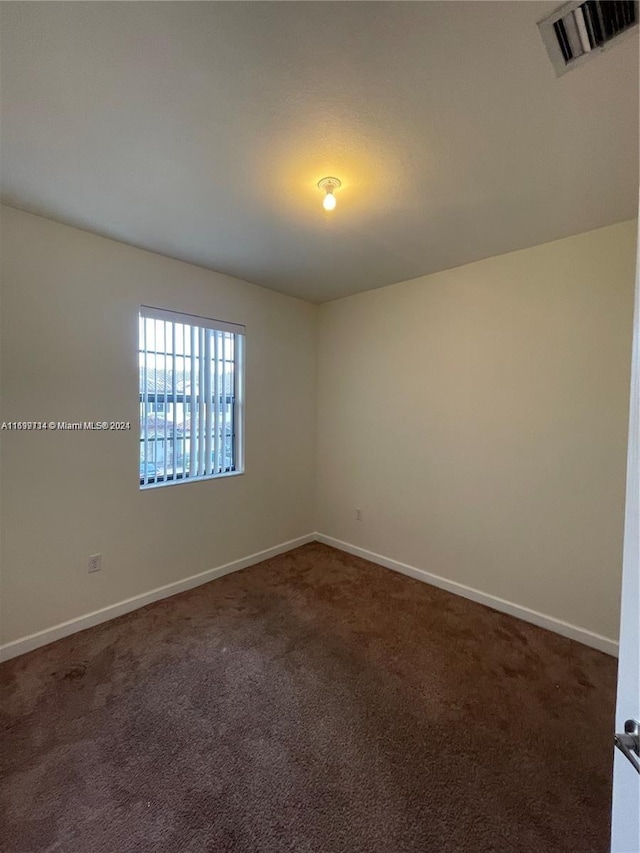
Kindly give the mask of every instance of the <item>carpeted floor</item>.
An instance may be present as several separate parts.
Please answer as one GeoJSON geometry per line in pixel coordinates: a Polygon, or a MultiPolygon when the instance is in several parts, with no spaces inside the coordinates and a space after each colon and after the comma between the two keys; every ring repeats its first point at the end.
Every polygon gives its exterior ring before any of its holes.
{"type": "Polygon", "coordinates": [[[21,853],[356,853],[602,853],[608,850],[615,660],[576,643],[325,546],[315,543],[63,640],[2,665],[2,818],[0,850],[21,853]]]}

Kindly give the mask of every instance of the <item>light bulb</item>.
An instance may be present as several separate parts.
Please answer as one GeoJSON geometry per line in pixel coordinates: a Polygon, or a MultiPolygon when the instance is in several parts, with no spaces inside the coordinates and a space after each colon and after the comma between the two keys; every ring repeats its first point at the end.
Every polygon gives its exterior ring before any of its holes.
{"type": "Polygon", "coordinates": [[[334,190],[338,189],[342,186],[340,180],[334,177],[326,177],[318,182],[318,188],[326,193],[323,199],[323,206],[326,211],[333,211],[336,206],[336,199],[334,194],[334,190]]]}
{"type": "Polygon", "coordinates": [[[327,191],[327,192],[323,201],[323,206],[326,211],[331,211],[335,209],[336,205],[336,199],[332,191],[327,191]]]}

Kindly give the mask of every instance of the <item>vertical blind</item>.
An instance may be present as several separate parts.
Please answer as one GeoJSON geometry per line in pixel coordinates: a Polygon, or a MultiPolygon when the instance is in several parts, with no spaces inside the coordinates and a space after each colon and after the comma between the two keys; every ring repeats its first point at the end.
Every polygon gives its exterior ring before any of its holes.
{"type": "Polygon", "coordinates": [[[141,487],[190,479],[203,479],[241,470],[242,351],[245,326],[150,307],[142,305],[139,316],[140,483],[141,487]]]}

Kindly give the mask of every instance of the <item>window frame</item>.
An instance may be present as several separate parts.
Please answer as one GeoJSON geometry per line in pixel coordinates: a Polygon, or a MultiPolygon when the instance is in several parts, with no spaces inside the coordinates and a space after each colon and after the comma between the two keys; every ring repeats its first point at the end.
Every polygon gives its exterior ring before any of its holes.
{"type": "MultiPolygon", "coordinates": [[[[245,326],[202,316],[140,304],[138,311],[138,398],[139,414],[138,457],[140,471],[145,466],[145,473],[139,476],[139,489],[144,490],[183,483],[215,480],[244,474],[244,406],[245,326]],[[205,440],[205,447],[215,443],[215,430],[207,440],[201,418],[205,412],[205,424],[220,416],[219,404],[230,405],[231,441],[231,465],[213,473],[191,474],[186,471],[148,475],[146,471],[150,461],[143,458],[142,445],[159,439],[148,437],[148,417],[157,417],[158,411],[150,412],[148,407],[162,407],[165,418],[171,406],[184,405],[183,416],[188,415],[191,421],[194,398],[198,408],[196,440],[197,452],[200,456],[200,442],[205,440]],[[206,374],[203,361],[204,353],[188,354],[186,350],[176,357],[183,360],[183,381],[186,374],[187,359],[198,364],[198,389],[188,394],[186,387],[179,393],[166,389],[149,391],[142,384],[142,371],[150,369],[145,363],[149,356],[171,358],[175,367],[175,324],[194,329],[197,336],[204,330],[202,341],[213,332],[233,334],[233,358],[227,359],[225,343],[220,360],[217,342],[218,338],[208,339],[204,348],[210,348],[213,340],[215,365],[222,361],[222,372],[218,374],[218,367],[208,375],[210,383],[215,377],[225,375],[224,363],[229,361],[233,362],[233,384],[230,395],[222,387],[217,402],[215,394],[205,400],[204,409],[200,409],[200,394],[206,380],[201,378],[201,372],[206,374]],[[147,347],[146,324],[148,320],[174,324],[171,349],[164,340],[164,349],[160,349],[156,340],[153,350],[147,347]],[[142,328],[146,330],[144,344],[142,328]]],[[[175,468],[176,441],[185,442],[186,436],[176,440],[175,420],[172,437],[175,468]]],[[[218,450],[223,462],[227,459],[226,442],[222,436],[222,447],[218,450]]],[[[166,443],[170,441],[166,433],[160,440],[166,443]]],[[[155,453],[153,463],[155,472],[156,457],[155,453]]],[[[205,450],[202,458],[207,459],[205,450]]],[[[225,435],[229,434],[225,425],[225,435]]]]}

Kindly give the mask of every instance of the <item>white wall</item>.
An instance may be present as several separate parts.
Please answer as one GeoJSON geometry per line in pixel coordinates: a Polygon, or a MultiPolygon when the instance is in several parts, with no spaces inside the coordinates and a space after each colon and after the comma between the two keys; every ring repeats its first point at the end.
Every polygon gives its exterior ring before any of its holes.
{"type": "Polygon", "coordinates": [[[2,644],[318,530],[322,533],[612,638],[617,638],[622,536],[636,223],[629,222],[316,307],[246,283],[7,208],[2,208],[2,420],[130,420],[135,427],[129,433],[0,433],[2,502],[2,644]],[[246,475],[140,492],[138,487],[137,310],[140,302],[220,318],[247,325],[246,475]],[[94,552],[103,553],[104,571],[88,575],[85,560],[94,552]],[[363,522],[355,522],[355,506],[363,507],[363,522]]]}
{"type": "Polygon", "coordinates": [[[636,224],[632,221],[329,303],[320,307],[318,370],[317,531],[613,639],[618,632],[636,224]],[[355,507],[363,508],[363,521],[355,521],[355,507]]]}
{"type": "Polygon", "coordinates": [[[124,433],[66,432],[1,433],[2,533],[2,639],[5,643],[313,531],[316,347],[316,306],[227,277],[5,207],[2,212],[2,411],[4,420],[132,421],[133,430],[124,433]],[[246,324],[246,475],[142,491],[138,490],[137,310],[144,303],[246,324]],[[103,553],[103,572],[89,575],[86,566],[88,554],[103,553]]]}

